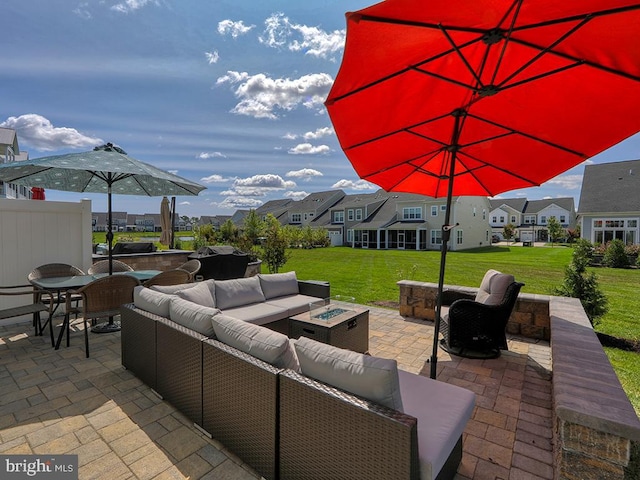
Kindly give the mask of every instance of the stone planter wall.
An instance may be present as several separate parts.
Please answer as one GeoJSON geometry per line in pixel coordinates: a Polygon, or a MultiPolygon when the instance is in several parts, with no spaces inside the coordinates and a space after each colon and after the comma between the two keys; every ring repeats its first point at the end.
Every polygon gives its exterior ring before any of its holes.
{"type": "MultiPolygon", "coordinates": [[[[113,258],[129,265],[135,270],[159,270],[164,271],[177,268],[188,260],[188,256],[193,251],[175,250],[166,250],[164,251],[158,251],[150,253],[120,255],[113,255],[113,258]]],[[[98,261],[108,259],[107,255],[99,255],[93,254],[93,263],[98,261]]]]}

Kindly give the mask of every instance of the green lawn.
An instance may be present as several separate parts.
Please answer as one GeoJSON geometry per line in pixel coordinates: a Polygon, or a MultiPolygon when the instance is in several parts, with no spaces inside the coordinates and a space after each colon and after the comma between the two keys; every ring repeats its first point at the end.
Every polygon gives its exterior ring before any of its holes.
{"type": "MultiPolygon", "coordinates": [[[[380,301],[398,301],[399,289],[395,282],[401,279],[438,282],[440,253],[435,251],[410,251],[353,249],[346,247],[333,247],[321,249],[301,250],[290,250],[291,257],[281,271],[296,271],[299,279],[330,280],[332,294],[353,296],[360,304],[373,304],[380,301]]],[[[448,252],[445,283],[477,287],[487,269],[491,268],[514,274],[517,280],[525,283],[522,292],[549,294],[554,287],[559,286],[563,279],[565,266],[570,263],[572,250],[564,246],[527,248],[494,246],[463,252],[448,252]]],[[[610,310],[597,327],[597,331],[618,337],[636,340],[640,339],[640,296],[636,294],[640,276],[640,269],[622,269],[596,268],[595,270],[600,285],[610,302],[610,310]]],[[[640,354],[607,348],[605,350],[637,412],[640,413],[640,354]]]]}

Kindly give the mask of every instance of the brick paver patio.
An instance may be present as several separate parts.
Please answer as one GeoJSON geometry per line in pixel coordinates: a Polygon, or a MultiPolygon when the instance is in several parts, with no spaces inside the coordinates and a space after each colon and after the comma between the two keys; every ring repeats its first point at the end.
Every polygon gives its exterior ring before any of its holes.
{"type": "MultiPolygon", "coordinates": [[[[199,479],[239,480],[259,478],[250,468],[218,442],[199,432],[184,416],[158,397],[120,364],[120,334],[91,334],[91,359],[84,358],[82,331],[72,332],[71,346],[54,351],[47,337],[34,337],[31,324],[0,327],[0,454],[78,454],[80,479],[199,479]]],[[[509,341],[510,351],[493,360],[468,360],[439,352],[438,379],[470,389],[477,394],[476,410],[464,434],[464,454],[456,479],[493,480],[553,479],[553,469],[550,364],[550,349],[547,343],[512,337],[509,341]]],[[[372,307],[370,319],[370,354],[396,359],[402,369],[428,376],[433,334],[433,323],[400,317],[396,311],[372,307]]]]}

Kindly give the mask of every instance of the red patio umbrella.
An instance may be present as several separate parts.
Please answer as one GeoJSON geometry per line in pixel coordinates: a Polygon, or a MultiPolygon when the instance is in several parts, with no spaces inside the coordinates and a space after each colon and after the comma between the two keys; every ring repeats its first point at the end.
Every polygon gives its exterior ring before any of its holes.
{"type": "MultiPolygon", "coordinates": [[[[636,27],[640,24],[640,3],[627,0],[467,0],[453,2],[442,0],[389,0],[347,15],[347,35],[343,60],[326,105],[341,146],[360,177],[391,191],[402,191],[447,198],[438,291],[442,292],[448,239],[455,226],[449,225],[452,195],[496,195],[505,191],[538,185],[628,137],[640,130],[640,44],[636,27]]],[[[441,302],[437,305],[430,377],[435,378],[441,302]]]]}

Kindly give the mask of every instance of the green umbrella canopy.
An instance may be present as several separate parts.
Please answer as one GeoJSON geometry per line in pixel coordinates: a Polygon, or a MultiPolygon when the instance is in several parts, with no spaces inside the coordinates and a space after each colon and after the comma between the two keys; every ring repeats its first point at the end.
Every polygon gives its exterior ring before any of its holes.
{"type": "Polygon", "coordinates": [[[120,148],[111,144],[107,144],[88,152],[58,155],[23,161],[12,162],[0,165],[0,180],[5,182],[65,191],[78,192],[108,193],[111,186],[111,193],[119,194],[152,196],[175,195],[196,195],[206,188],[198,184],[130,157],[120,148]]]}

